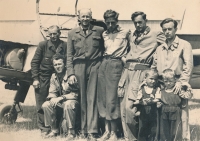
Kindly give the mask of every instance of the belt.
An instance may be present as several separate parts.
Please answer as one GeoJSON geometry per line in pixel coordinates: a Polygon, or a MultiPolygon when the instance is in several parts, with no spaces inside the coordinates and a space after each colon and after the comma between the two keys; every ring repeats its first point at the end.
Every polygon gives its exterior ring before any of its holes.
{"type": "Polygon", "coordinates": [[[121,60],[121,57],[114,57],[111,55],[106,55],[102,57],[104,58],[102,59],[106,59],[106,60],[110,59],[117,60],[121,60]]]}
{"type": "Polygon", "coordinates": [[[149,64],[141,63],[137,61],[133,62],[135,61],[130,61],[132,62],[126,62],[125,67],[126,68],[132,70],[146,70],[150,69],[150,65],[149,64]]]}

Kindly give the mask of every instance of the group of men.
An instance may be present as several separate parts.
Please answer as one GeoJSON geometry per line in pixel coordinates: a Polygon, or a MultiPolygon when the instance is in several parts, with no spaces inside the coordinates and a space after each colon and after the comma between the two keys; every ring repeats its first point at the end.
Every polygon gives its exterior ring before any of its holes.
{"type": "MultiPolygon", "coordinates": [[[[75,137],[75,123],[76,115],[80,114],[80,138],[87,138],[89,140],[96,140],[95,136],[99,131],[98,124],[99,116],[97,104],[97,88],[98,70],[103,57],[104,47],[104,41],[102,37],[104,30],[102,27],[95,26],[90,24],[92,17],[92,13],[90,9],[83,9],[79,11],[79,16],[80,26],[71,30],[68,35],[68,39],[67,43],[59,39],[60,34],[60,30],[58,26],[51,26],[48,30],[50,40],[44,41],[40,43],[31,62],[33,82],[35,90],[38,124],[43,136],[50,137],[56,136],[59,132],[57,122],[58,118],[56,114],[61,108],[63,112],[62,123],[66,126],[68,134],[65,140],[73,140],[75,137]]],[[[129,52],[125,57],[121,58],[124,63],[124,69],[119,82],[118,91],[118,96],[120,101],[121,117],[122,125],[125,139],[129,141],[133,140],[137,140],[137,122],[134,117],[137,109],[133,105],[134,100],[136,100],[138,88],[144,77],[144,71],[151,67],[157,69],[160,76],[164,69],[170,68],[175,71],[178,78],[178,80],[174,89],[177,93],[181,88],[181,83],[189,81],[193,65],[192,49],[190,44],[176,36],[177,26],[177,22],[169,18],[162,21],[161,26],[163,33],[154,31],[146,25],[147,21],[145,12],[134,12],[131,18],[136,28],[135,32],[129,34],[129,52]]],[[[189,140],[188,118],[189,118],[187,105],[182,111],[183,138],[189,140]]]]}

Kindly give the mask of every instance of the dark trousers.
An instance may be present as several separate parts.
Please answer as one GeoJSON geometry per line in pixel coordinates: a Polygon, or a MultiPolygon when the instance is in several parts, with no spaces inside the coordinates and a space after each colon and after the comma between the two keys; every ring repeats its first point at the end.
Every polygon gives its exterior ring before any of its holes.
{"type": "Polygon", "coordinates": [[[181,109],[179,107],[169,106],[164,106],[163,104],[161,116],[160,131],[160,140],[163,141],[182,141],[182,132],[181,115],[181,109]]]}
{"type": "Polygon", "coordinates": [[[98,119],[97,100],[96,102],[97,96],[97,86],[98,70],[101,63],[100,61],[82,60],[77,60],[79,61],[75,61],[74,64],[75,75],[78,81],[79,86],[80,90],[80,98],[81,122],[81,133],[98,133],[98,119]]]}
{"type": "Polygon", "coordinates": [[[138,141],[155,141],[157,122],[156,104],[152,104],[150,105],[145,106],[143,105],[139,106],[140,113],[139,120],[139,126],[138,141]]]}
{"type": "Polygon", "coordinates": [[[39,128],[43,133],[43,131],[47,131],[50,129],[46,127],[45,128],[44,119],[44,111],[42,109],[42,105],[46,100],[47,95],[48,95],[50,84],[50,78],[40,78],[39,83],[40,81],[40,87],[39,89],[35,89],[35,96],[36,102],[37,118],[37,123],[39,128]]]}

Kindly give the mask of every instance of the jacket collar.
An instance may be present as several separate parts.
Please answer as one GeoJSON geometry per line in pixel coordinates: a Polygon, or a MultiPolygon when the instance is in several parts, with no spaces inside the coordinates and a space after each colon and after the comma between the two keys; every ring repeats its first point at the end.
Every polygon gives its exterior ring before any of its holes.
{"type": "MultiPolygon", "coordinates": [[[[64,82],[67,82],[68,78],[67,71],[64,72],[66,72],[63,78],[64,82]]],[[[57,81],[58,78],[56,73],[55,73],[54,77],[57,81]]]]}
{"type": "Polygon", "coordinates": [[[174,40],[170,46],[168,46],[166,42],[167,42],[166,40],[165,43],[163,45],[163,49],[169,50],[169,49],[173,51],[174,49],[178,48],[179,42],[179,38],[177,35],[174,40]]]}
{"type": "Polygon", "coordinates": [[[150,31],[151,30],[150,27],[147,26],[145,30],[143,30],[145,31],[141,33],[136,30],[134,31],[133,35],[137,37],[140,37],[142,35],[147,35],[150,31]]]}
{"type": "MultiPolygon", "coordinates": [[[[96,31],[97,30],[96,27],[90,24],[90,26],[88,28],[89,32],[91,29],[92,31],[96,31]]],[[[75,32],[77,33],[81,33],[79,32],[83,31],[83,29],[80,25],[76,30],[75,32]]]]}
{"type": "Polygon", "coordinates": [[[64,48],[63,46],[63,42],[59,39],[57,49],[52,42],[50,41],[52,40],[48,40],[47,45],[48,48],[58,53],[62,52],[64,48]]]}
{"type": "Polygon", "coordinates": [[[81,36],[85,37],[89,36],[92,32],[97,30],[98,29],[94,26],[90,24],[90,26],[89,26],[87,35],[86,36],[83,32],[83,28],[80,26],[77,28],[75,32],[80,34],[81,36]]]}
{"type": "MultiPolygon", "coordinates": [[[[55,47],[53,43],[50,41],[52,40],[48,40],[47,47],[50,48],[55,47]]],[[[59,47],[60,47],[64,46],[62,44],[62,42],[59,38],[58,43],[57,49],[59,47]]]]}

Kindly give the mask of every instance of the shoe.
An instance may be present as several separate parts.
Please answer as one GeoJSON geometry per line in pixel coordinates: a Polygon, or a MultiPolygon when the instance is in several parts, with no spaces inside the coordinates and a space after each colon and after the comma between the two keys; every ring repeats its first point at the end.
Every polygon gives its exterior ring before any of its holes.
{"type": "Polygon", "coordinates": [[[41,132],[41,137],[44,138],[49,134],[49,131],[45,131],[41,132]]]}
{"type": "Polygon", "coordinates": [[[94,134],[88,134],[87,141],[97,141],[97,140],[94,136],[94,134]]]}
{"type": "Polygon", "coordinates": [[[116,133],[112,131],[110,137],[107,141],[117,141],[117,137],[116,133]]]}
{"type": "Polygon", "coordinates": [[[50,133],[45,136],[45,138],[53,138],[57,136],[59,134],[51,131],[50,133]]]}
{"type": "Polygon", "coordinates": [[[86,139],[86,135],[84,133],[80,133],[78,137],[78,139],[86,139]]]}
{"type": "Polygon", "coordinates": [[[70,132],[65,139],[66,141],[70,141],[75,139],[75,135],[74,134],[70,134],[70,132]]]}
{"type": "Polygon", "coordinates": [[[103,135],[101,136],[102,137],[97,140],[99,141],[105,141],[110,138],[110,133],[107,131],[105,131],[103,135]]]}
{"type": "Polygon", "coordinates": [[[66,133],[68,132],[64,132],[61,134],[60,135],[61,138],[66,138],[68,134],[66,133]]]}

